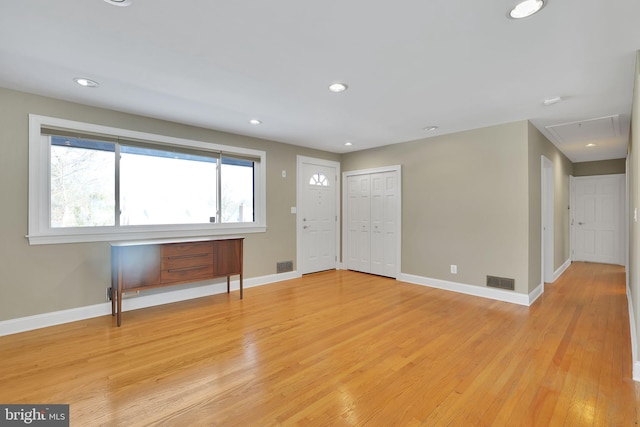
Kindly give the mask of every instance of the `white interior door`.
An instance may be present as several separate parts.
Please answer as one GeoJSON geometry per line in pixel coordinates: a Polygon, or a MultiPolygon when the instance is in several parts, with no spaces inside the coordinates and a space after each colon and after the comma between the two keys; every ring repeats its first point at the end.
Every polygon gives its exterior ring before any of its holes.
{"type": "Polygon", "coordinates": [[[371,186],[370,174],[362,175],[348,176],[347,181],[347,222],[348,230],[347,263],[348,269],[364,272],[370,272],[371,264],[371,258],[370,249],[371,243],[370,226],[371,216],[370,211],[371,195],[370,184],[371,186]]]}
{"type": "Polygon", "coordinates": [[[337,179],[339,171],[334,162],[327,162],[317,159],[305,158],[299,161],[298,170],[298,233],[300,237],[301,255],[301,273],[306,274],[336,268],[337,260],[337,190],[337,179]]]}
{"type": "Polygon", "coordinates": [[[554,280],[554,183],[554,176],[553,163],[544,156],[541,156],[542,161],[541,166],[541,189],[542,213],[541,211],[542,234],[542,239],[541,246],[542,252],[541,257],[542,263],[542,280],[546,283],[552,283],[554,280]]]}
{"type": "Polygon", "coordinates": [[[357,271],[397,278],[399,271],[400,249],[400,213],[401,209],[400,172],[400,166],[389,167],[389,168],[360,171],[345,172],[344,181],[344,187],[345,225],[343,238],[346,255],[346,268],[357,271]]]}
{"type": "Polygon", "coordinates": [[[601,176],[579,177],[573,179],[574,209],[572,220],[574,235],[573,259],[577,261],[583,261],[616,264],[623,264],[624,245],[623,232],[624,175],[605,175],[601,176]]]}
{"type": "Polygon", "coordinates": [[[391,277],[396,277],[397,220],[397,201],[398,193],[396,172],[384,172],[370,175],[371,179],[371,273],[391,277]]]}

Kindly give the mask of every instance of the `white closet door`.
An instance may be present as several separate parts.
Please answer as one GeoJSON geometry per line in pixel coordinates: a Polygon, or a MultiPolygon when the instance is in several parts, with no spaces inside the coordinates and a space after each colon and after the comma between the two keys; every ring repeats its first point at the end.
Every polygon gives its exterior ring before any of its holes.
{"type": "Polygon", "coordinates": [[[370,272],[370,175],[356,175],[349,177],[347,181],[348,191],[347,199],[348,211],[348,251],[347,268],[353,270],[365,272],[370,272]]]}
{"type": "Polygon", "coordinates": [[[399,220],[398,216],[400,195],[398,171],[391,171],[347,176],[347,185],[347,269],[391,277],[396,277],[398,272],[399,220]]]}
{"type": "Polygon", "coordinates": [[[398,234],[399,188],[398,173],[394,171],[381,174],[383,183],[383,221],[382,226],[383,242],[382,246],[383,252],[383,267],[381,272],[376,274],[392,277],[396,277],[398,270],[397,262],[398,256],[398,244],[400,236],[398,234]]]}
{"type": "Polygon", "coordinates": [[[370,206],[371,226],[371,242],[370,247],[371,265],[370,272],[379,275],[383,275],[385,262],[384,258],[385,252],[384,248],[385,240],[384,226],[385,220],[384,216],[385,210],[385,186],[383,173],[371,174],[371,202],[370,206]]]}

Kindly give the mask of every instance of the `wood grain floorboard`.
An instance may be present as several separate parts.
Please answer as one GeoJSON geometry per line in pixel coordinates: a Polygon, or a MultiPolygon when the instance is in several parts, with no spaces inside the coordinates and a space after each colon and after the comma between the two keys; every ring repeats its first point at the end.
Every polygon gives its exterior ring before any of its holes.
{"type": "Polygon", "coordinates": [[[530,308],[408,284],[389,279],[346,271],[327,271],[279,283],[245,290],[245,298],[224,294],[124,313],[120,329],[111,315],[0,338],[0,403],[70,403],[71,426],[361,426],[639,426],[640,386],[631,379],[631,347],[623,267],[575,262],[530,308]]]}

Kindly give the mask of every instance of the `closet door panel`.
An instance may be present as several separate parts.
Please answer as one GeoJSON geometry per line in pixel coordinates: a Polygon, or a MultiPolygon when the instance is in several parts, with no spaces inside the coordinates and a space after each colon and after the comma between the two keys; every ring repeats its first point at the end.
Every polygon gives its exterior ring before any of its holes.
{"type": "Polygon", "coordinates": [[[399,218],[397,217],[399,194],[398,181],[396,172],[388,172],[383,174],[384,187],[383,218],[383,266],[381,275],[392,277],[396,277],[397,273],[397,244],[399,237],[397,234],[398,222],[399,218]]]}
{"type": "Polygon", "coordinates": [[[370,178],[367,174],[348,177],[348,229],[349,237],[348,260],[347,268],[353,270],[365,272],[370,272],[370,178]]]}
{"type": "Polygon", "coordinates": [[[371,263],[371,273],[379,275],[383,275],[384,271],[384,251],[385,237],[384,228],[385,220],[384,216],[385,212],[385,183],[384,174],[379,173],[371,175],[371,202],[370,206],[371,226],[371,231],[370,235],[371,241],[370,249],[371,263]]]}

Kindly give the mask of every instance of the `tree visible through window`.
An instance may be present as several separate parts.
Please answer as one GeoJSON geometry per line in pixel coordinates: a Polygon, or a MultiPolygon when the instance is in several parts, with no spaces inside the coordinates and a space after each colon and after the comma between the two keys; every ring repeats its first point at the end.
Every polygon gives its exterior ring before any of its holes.
{"type": "Polygon", "coordinates": [[[70,138],[52,137],[51,148],[51,161],[50,168],[51,202],[50,215],[51,227],[86,227],[109,226],[115,225],[115,144],[70,138]]]}
{"type": "Polygon", "coordinates": [[[221,221],[224,223],[237,223],[250,222],[254,221],[254,163],[251,161],[226,157],[222,157],[221,182],[221,201],[222,205],[221,214],[221,221]]]}
{"type": "Polygon", "coordinates": [[[35,115],[29,115],[29,244],[65,243],[141,239],[193,237],[241,233],[265,232],[266,228],[266,155],[264,151],[140,132],[35,115]]]}
{"type": "Polygon", "coordinates": [[[83,227],[173,224],[230,223],[254,222],[254,161],[219,156],[214,153],[190,153],[184,150],[167,150],[125,145],[119,145],[119,173],[116,175],[116,143],[51,136],[51,227],[83,227]],[[221,170],[220,219],[218,213],[218,166],[221,162],[221,170]],[[116,212],[116,181],[119,186],[119,212],[116,212]]]}

